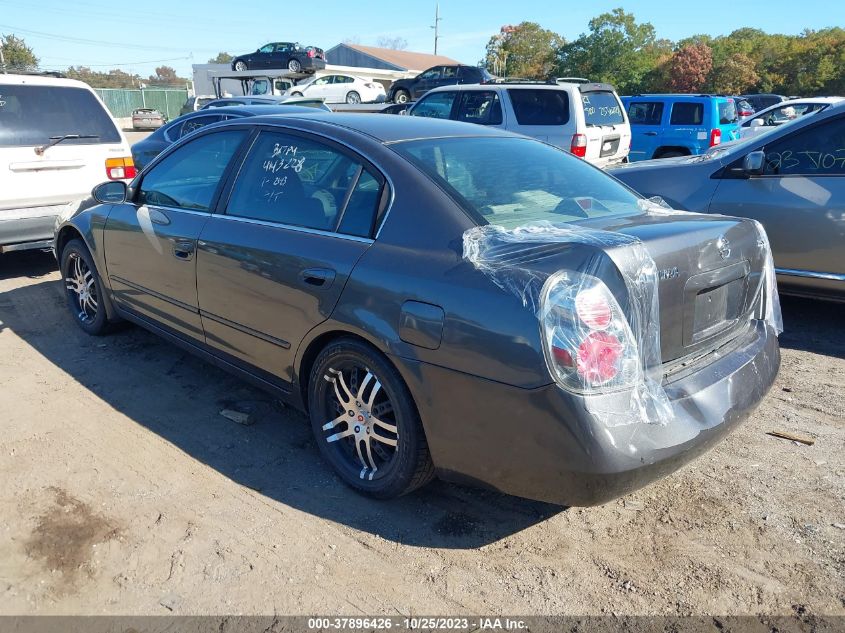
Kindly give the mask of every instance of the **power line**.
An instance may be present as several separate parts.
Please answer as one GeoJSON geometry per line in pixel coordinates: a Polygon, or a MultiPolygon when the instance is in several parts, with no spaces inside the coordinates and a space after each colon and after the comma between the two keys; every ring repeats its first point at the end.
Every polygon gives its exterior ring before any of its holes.
{"type": "Polygon", "coordinates": [[[74,66],[97,67],[103,67],[110,66],[114,67],[121,66],[131,66],[147,64],[177,61],[191,60],[194,57],[190,56],[153,60],[125,62],[118,62],[102,63],[98,62],[94,63],[80,62],[75,58],[66,58],[49,56],[44,59],[63,61],[68,61],[75,62],[74,66]]]}
{"type": "MultiPolygon", "coordinates": [[[[21,33],[54,40],[109,47],[117,47],[125,49],[146,50],[175,51],[183,52],[184,48],[163,47],[134,45],[123,43],[94,40],[83,38],[77,38],[15,27],[11,25],[0,24],[0,28],[7,29],[13,33],[21,33]]],[[[215,49],[199,49],[209,51],[215,49]]]]}

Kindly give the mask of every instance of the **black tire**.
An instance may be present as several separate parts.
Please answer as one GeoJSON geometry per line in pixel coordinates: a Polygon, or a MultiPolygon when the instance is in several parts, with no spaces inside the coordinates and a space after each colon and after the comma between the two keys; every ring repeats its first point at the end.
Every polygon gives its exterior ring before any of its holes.
{"type": "Polygon", "coordinates": [[[304,93],[300,92],[294,92],[290,95],[293,97],[302,97],[304,93]]]}
{"type": "Polygon", "coordinates": [[[357,491],[374,498],[389,499],[406,494],[428,483],[435,475],[425,436],[413,398],[398,372],[383,356],[368,345],[355,339],[344,338],[333,342],[323,349],[315,361],[310,374],[308,389],[308,401],[312,429],[321,454],[345,483],[357,491]],[[348,394],[350,398],[342,401],[338,395],[348,394]]]}
{"type": "Polygon", "coordinates": [[[74,319],[81,329],[90,335],[99,336],[108,333],[109,327],[102,284],[93,260],[85,244],[77,238],[66,243],[61,256],[61,271],[69,308],[74,319]]]}
{"type": "Polygon", "coordinates": [[[346,96],[346,104],[361,104],[361,98],[359,94],[355,91],[350,91],[346,96]]]}
{"type": "Polygon", "coordinates": [[[293,58],[288,61],[287,67],[289,71],[296,73],[302,72],[302,66],[299,60],[293,58]]]}
{"type": "Polygon", "coordinates": [[[234,63],[233,68],[234,71],[241,72],[245,71],[249,69],[248,65],[245,61],[241,60],[239,60],[234,63]]]}
{"type": "Polygon", "coordinates": [[[410,102],[410,94],[407,90],[403,89],[398,89],[395,93],[393,98],[393,102],[399,104],[404,104],[410,102]]]}

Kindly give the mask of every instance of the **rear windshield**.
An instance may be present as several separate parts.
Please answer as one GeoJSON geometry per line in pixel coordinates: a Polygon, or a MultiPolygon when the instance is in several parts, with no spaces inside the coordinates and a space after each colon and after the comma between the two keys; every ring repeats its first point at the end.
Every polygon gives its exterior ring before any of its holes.
{"type": "Polygon", "coordinates": [[[720,124],[730,124],[738,122],[738,115],[735,101],[732,99],[719,102],[718,106],[719,108],[719,112],[720,124]]]}
{"type": "Polygon", "coordinates": [[[461,204],[479,224],[493,224],[511,228],[529,223],[548,221],[553,223],[570,222],[602,216],[638,213],[638,196],[603,172],[566,152],[534,140],[512,137],[498,138],[454,138],[408,141],[392,145],[397,151],[419,167],[461,204]]]}
{"type": "Polygon", "coordinates": [[[569,102],[568,93],[563,90],[527,89],[509,89],[508,91],[517,120],[520,125],[536,125],[541,126],[564,125],[569,121],[569,102]]]}
{"type": "Polygon", "coordinates": [[[624,123],[624,118],[620,104],[615,95],[611,92],[605,91],[583,92],[582,97],[586,125],[591,126],[611,126],[624,123]]]}
{"type": "Polygon", "coordinates": [[[104,107],[90,91],[83,88],[27,85],[0,85],[0,146],[38,146],[67,135],[78,135],[90,138],[66,139],[63,144],[121,143],[120,135],[111,117],[104,107]]]}

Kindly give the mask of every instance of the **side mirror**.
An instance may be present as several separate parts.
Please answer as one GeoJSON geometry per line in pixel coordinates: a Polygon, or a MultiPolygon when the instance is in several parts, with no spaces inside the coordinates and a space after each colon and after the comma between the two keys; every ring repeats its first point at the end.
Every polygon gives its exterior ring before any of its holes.
{"type": "Polygon", "coordinates": [[[765,122],[764,119],[760,118],[756,118],[751,121],[751,126],[754,127],[761,127],[765,126],[765,122]]]}
{"type": "Polygon", "coordinates": [[[742,165],[743,171],[747,176],[758,175],[762,175],[765,161],[765,153],[762,151],[753,151],[746,155],[743,159],[742,165]]]}
{"type": "Polygon", "coordinates": [[[119,204],[126,201],[128,191],[126,183],[122,181],[108,181],[95,186],[92,192],[93,198],[98,202],[104,204],[119,204]]]}

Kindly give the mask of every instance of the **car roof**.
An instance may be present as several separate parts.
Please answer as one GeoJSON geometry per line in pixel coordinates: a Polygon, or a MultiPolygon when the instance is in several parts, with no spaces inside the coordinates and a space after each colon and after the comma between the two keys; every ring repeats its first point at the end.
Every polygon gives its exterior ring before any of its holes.
{"type": "MultiPolygon", "coordinates": [[[[330,113],[312,109],[308,114],[296,114],[285,118],[286,120],[297,119],[318,122],[325,125],[345,128],[373,138],[382,143],[391,143],[408,140],[432,138],[471,137],[492,137],[517,136],[500,129],[449,120],[424,117],[400,116],[387,116],[377,113],[330,113]]],[[[279,119],[275,117],[256,116],[250,119],[248,123],[257,125],[279,123],[279,119]]]]}
{"type": "Polygon", "coordinates": [[[733,97],[724,95],[714,94],[684,94],[662,93],[642,93],[644,94],[627,95],[620,98],[626,99],[640,98],[649,99],[672,99],[676,100],[695,99],[722,99],[724,100],[733,99],[733,97]]]}
{"type": "Polygon", "coordinates": [[[314,108],[292,104],[288,105],[282,103],[274,105],[254,105],[224,106],[207,109],[202,109],[182,115],[182,117],[205,116],[224,114],[236,114],[250,116],[269,115],[287,113],[310,113],[314,111],[314,108]]]}
{"type": "Polygon", "coordinates": [[[91,87],[87,83],[72,79],[41,75],[29,74],[4,74],[0,73],[0,84],[13,85],[22,85],[26,84],[31,85],[84,88],[91,91],[91,87]]]}

